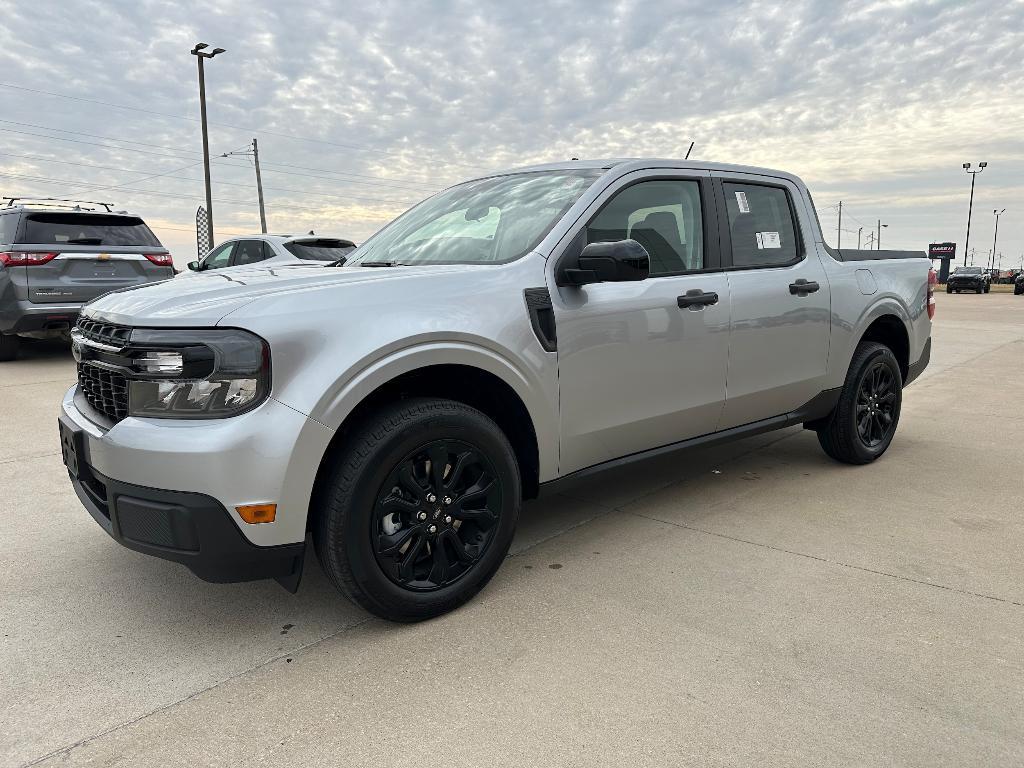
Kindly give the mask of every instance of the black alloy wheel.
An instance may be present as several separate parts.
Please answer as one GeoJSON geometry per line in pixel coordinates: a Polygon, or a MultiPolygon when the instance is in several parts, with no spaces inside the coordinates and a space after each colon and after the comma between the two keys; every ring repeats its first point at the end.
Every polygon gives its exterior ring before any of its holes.
{"type": "Polygon", "coordinates": [[[421,592],[438,590],[459,580],[480,560],[493,540],[502,511],[502,486],[489,460],[479,449],[466,442],[440,439],[423,445],[402,459],[391,471],[377,495],[370,531],[377,562],[390,580],[404,589],[421,592]]]}
{"type": "Polygon", "coordinates": [[[896,382],[891,370],[885,362],[878,360],[863,373],[858,393],[856,407],[857,433],[863,444],[869,448],[875,448],[885,441],[895,424],[894,411],[896,400],[896,382]]]}

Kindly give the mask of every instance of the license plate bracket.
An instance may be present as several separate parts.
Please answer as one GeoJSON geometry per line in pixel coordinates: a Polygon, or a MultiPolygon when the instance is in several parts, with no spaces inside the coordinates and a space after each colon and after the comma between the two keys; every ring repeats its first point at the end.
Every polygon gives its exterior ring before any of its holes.
{"type": "Polygon", "coordinates": [[[90,479],[91,474],[84,460],[85,452],[84,434],[82,430],[76,429],[59,419],[58,421],[62,458],[72,478],[82,481],[90,479]]]}

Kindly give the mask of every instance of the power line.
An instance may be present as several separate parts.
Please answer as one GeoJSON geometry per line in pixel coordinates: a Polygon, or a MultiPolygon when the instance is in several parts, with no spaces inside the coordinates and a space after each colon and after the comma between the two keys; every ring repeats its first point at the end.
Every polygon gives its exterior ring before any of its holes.
{"type": "MultiPolygon", "coordinates": [[[[143,113],[167,118],[197,122],[196,118],[151,110],[92,99],[36,89],[0,82],[0,87],[77,101],[143,113]]],[[[358,151],[364,151],[398,157],[402,154],[392,151],[313,138],[262,129],[244,127],[231,124],[208,121],[208,124],[238,130],[296,140],[323,144],[358,151]]],[[[454,162],[448,162],[447,164],[479,170],[485,170],[484,166],[479,166],[454,162]]]]}
{"type": "MultiPolygon", "coordinates": [[[[183,152],[175,147],[76,131],[54,128],[43,125],[0,119],[0,123],[49,131],[101,139],[108,141],[120,142],[177,152],[183,152]]],[[[386,177],[313,168],[264,161],[262,165],[286,167],[350,176],[362,179],[374,179],[390,183],[377,185],[391,187],[399,186],[414,187],[425,187],[435,190],[439,189],[438,186],[412,180],[393,179],[386,177]]],[[[167,155],[129,147],[111,146],[97,143],[10,129],[0,128],[1,131],[60,141],[72,142],[101,147],[106,149],[133,152],[174,159],[189,159],[186,155],[167,155]]],[[[275,170],[274,173],[332,180],[326,177],[275,170]]],[[[240,168],[245,166],[233,163],[215,162],[219,166],[240,168]]],[[[347,183],[368,185],[368,182],[349,181],[347,183]]],[[[198,156],[194,153],[187,153],[192,157],[198,156]]]]}
{"type": "MultiPolygon", "coordinates": [[[[75,185],[84,184],[81,180],[56,179],[49,177],[30,176],[0,172],[0,177],[32,181],[46,184],[75,185]]],[[[132,189],[127,191],[140,195],[167,197],[181,200],[183,196],[181,194],[148,190],[132,189]]],[[[231,200],[214,198],[216,202],[232,205],[238,205],[248,207],[257,205],[256,201],[231,200]]],[[[275,203],[275,207],[284,209],[299,210],[308,210],[308,206],[294,205],[275,203]]],[[[399,205],[407,205],[407,203],[394,201],[381,200],[373,198],[371,202],[389,203],[393,202],[399,205]]],[[[346,199],[357,200],[361,198],[350,197],[346,199]]]]}

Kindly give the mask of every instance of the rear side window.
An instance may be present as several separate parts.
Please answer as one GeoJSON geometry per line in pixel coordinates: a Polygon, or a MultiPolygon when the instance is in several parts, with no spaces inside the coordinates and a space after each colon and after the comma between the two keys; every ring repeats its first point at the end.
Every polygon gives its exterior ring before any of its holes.
{"type": "Polygon", "coordinates": [[[243,265],[252,263],[262,261],[264,257],[262,241],[248,240],[237,241],[233,256],[232,265],[243,265]]]}
{"type": "Polygon", "coordinates": [[[21,242],[33,244],[67,244],[74,245],[162,247],[160,241],[140,218],[131,216],[96,214],[40,212],[25,215],[21,242]]]}
{"type": "Polygon", "coordinates": [[[6,244],[10,244],[15,241],[17,226],[20,216],[16,213],[11,214],[0,215],[0,243],[6,244]]]}
{"type": "Polygon", "coordinates": [[[349,241],[343,240],[334,240],[320,239],[322,240],[294,241],[285,243],[284,247],[293,255],[300,259],[318,261],[335,261],[355,250],[355,245],[349,241]]]}
{"type": "Polygon", "coordinates": [[[787,193],[783,188],[758,185],[725,182],[724,187],[732,245],[733,267],[748,267],[776,266],[796,262],[799,254],[794,223],[787,193]]]}

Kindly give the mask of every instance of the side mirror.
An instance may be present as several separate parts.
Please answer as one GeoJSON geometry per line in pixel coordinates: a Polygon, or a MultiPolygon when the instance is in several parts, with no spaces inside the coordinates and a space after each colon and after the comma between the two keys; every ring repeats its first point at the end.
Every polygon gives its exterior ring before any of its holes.
{"type": "Polygon", "coordinates": [[[201,266],[199,261],[192,261],[187,263],[187,268],[192,271],[201,271],[201,266]]]}
{"type": "Polygon", "coordinates": [[[592,243],[585,246],[574,263],[570,262],[563,268],[561,284],[580,286],[593,283],[609,282],[641,281],[648,278],[650,270],[650,257],[645,248],[635,240],[627,239],[619,241],[592,243]]]}

